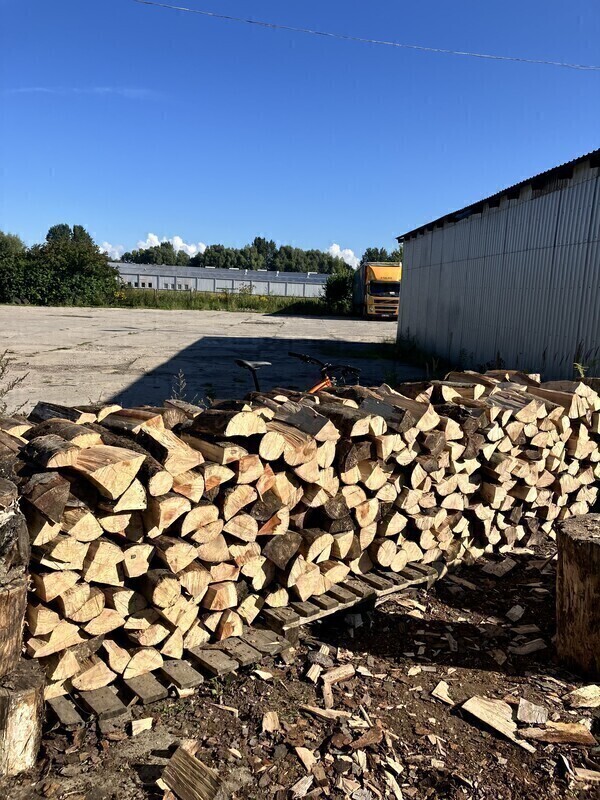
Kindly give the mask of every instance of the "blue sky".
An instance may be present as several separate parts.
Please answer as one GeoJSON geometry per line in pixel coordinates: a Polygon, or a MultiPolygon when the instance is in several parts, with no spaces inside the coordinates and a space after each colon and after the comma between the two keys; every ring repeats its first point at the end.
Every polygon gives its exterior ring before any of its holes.
{"type": "MultiPolygon", "coordinates": [[[[302,247],[329,248],[334,242],[359,254],[369,245],[393,246],[395,235],[596,147],[600,144],[600,73],[415,52],[269,30],[145,6],[126,0],[0,0],[0,228],[20,234],[29,244],[42,239],[49,225],[62,221],[86,225],[98,241],[131,248],[149,236],[180,237],[185,243],[223,243],[239,247],[258,234],[302,247]]],[[[286,24],[437,47],[600,65],[600,6],[596,0],[464,0],[452,4],[438,0],[342,0],[181,0],[178,4],[286,24]]]]}

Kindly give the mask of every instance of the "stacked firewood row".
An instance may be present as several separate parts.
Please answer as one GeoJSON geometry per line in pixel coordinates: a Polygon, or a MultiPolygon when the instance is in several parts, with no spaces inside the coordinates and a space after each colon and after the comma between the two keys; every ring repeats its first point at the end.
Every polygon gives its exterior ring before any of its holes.
{"type": "Polygon", "coordinates": [[[32,548],[32,589],[27,614],[26,653],[44,664],[48,679],[47,696],[92,689],[159,669],[165,659],[179,659],[188,650],[238,634],[266,608],[278,608],[322,594],[351,574],[360,575],[374,568],[399,571],[412,561],[444,566],[532,544],[552,534],[555,521],[586,512],[595,503],[600,472],[600,396],[583,383],[544,384],[523,373],[451,373],[446,380],[377,387],[333,387],[314,396],[282,390],[251,394],[246,401],[216,402],[209,410],[173,399],[160,408],[123,409],[116,405],[69,408],[39,402],[27,419],[0,417],[0,454],[13,456],[32,548]]]}

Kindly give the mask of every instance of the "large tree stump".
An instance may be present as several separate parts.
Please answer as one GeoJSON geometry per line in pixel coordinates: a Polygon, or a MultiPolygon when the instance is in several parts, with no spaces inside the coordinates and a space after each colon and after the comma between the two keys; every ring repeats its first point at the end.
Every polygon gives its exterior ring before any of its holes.
{"type": "Polygon", "coordinates": [[[44,705],[44,674],[37,661],[21,659],[14,671],[0,679],[0,777],[14,776],[35,766],[41,740],[44,705]]]}
{"type": "Polygon", "coordinates": [[[557,650],[560,659],[578,672],[590,677],[600,675],[600,514],[590,514],[571,518],[559,524],[557,533],[558,553],[556,610],[557,614],[557,650]]]}
{"type": "Polygon", "coordinates": [[[23,623],[27,602],[27,578],[25,574],[19,574],[5,583],[0,576],[0,678],[12,672],[18,664],[22,646],[22,639],[23,623]]]}
{"type": "Polygon", "coordinates": [[[26,573],[29,557],[29,538],[26,524],[14,501],[10,502],[11,496],[10,487],[13,486],[16,497],[16,487],[3,479],[2,484],[2,507],[0,511],[0,678],[14,670],[18,663],[22,646],[22,632],[27,600],[27,578],[26,573]]]}

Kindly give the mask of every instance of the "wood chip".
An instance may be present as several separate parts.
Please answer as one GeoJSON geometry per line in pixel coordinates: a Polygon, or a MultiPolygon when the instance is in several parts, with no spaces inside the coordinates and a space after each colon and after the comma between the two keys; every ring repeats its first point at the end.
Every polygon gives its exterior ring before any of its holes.
{"type": "Polygon", "coordinates": [[[595,708],[600,707],[600,685],[591,684],[575,690],[566,695],[563,699],[573,708],[595,708]]]}
{"type": "Polygon", "coordinates": [[[221,781],[217,773],[187,751],[183,747],[179,747],[166,766],[163,772],[162,781],[181,800],[212,800],[218,792],[221,785],[221,781]]]}
{"type": "Polygon", "coordinates": [[[529,752],[535,752],[535,748],[527,742],[519,739],[515,736],[517,728],[516,724],[512,718],[512,710],[510,706],[503,701],[479,696],[474,696],[463,703],[462,708],[481,721],[488,725],[511,741],[529,752]]]}
{"type": "Polygon", "coordinates": [[[306,796],[312,785],[314,780],[314,775],[306,775],[290,788],[292,800],[298,800],[306,796]]]}
{"type": "Polygon", "coordinates": [[[548,711],[545,707],[534,704],[524,698],[520,698],[517,713],[517,719],[521,722],[532,724],[544,724],[548,718],[548,711]]]}
{"type": "Polygon", "coordinates": [[[277,731],[281,730],[279,719],[277,712],[273,711],[268,711],[263,715],[262,724],[262,731],[271,733],[277,731]]]}
{"type": "Polygon", "coordinates": [[[256,669],[251,672],[258,677],[263,680],[268,681],[273,679],[273,674],[265,670],[256,669]]]}
{"type": "Polygon", "coordinates": [[[548,721],[543,729],[537,728],[528,728],[518,731],[524,738],[547,743],[553,743],[557,744],[568,743],[592,746],[596,746],[596,739],[586,727],[580,723],[568,723],[548,721]]]}
{"type": "Polygon", "coordinates": [[[386,783],[397,800],[403,800],[403,794],[399,785],[394,776],[391,772],[384,770],[384,775],[386,783]]]}
{"type": "Polygon", "coordinates": [[[506,617],[513,623],[518,621],[523,615],[526,609],[522,606],[517,604],[512,607],[509,610],[506,614],[506,617]]]}
{"type": "Polygon", "coordinates": [[[361,736],[350,744],[350,747],[354,750],[356,750],[372,746],[378,744],[382,741],[384,734],[383,728],[380,723],[377,723],[361,736]]]}
{"type": "Polygon", "coordinates": [[[142,718],[143,719],[132,720],[131,725],[131,732],[132,736],[137,735],[145,731],[152,729],[154,723],[154,719],[152,717],[142,718]]]}
{"type": "Polygon", "coordinates": [[[312,682],[316,684],[323,670],[323,668],[318,664],[312,664],[306,673],[306,677],[312,682]]]}
{"type": "Polygon", "coordinates": [[[514,655],[529,655],[533,653],[547,648],[547,645],[543,639],[537,638],[522,645],[509,647],[509,652],[514,655]]]}
{"type": "Polygon", "coordinates": [[[455,706],[455,702],[449,695],[449,686],[446,681],[441,680],[431,692],[432,696],[451,706],[455,706]]]}
{"type": "Polygon", "coordinates": [[[305,747],[295,747],[295,751],[299,759],[302,763],[308,773],[311,773],[314,766],[317,762],[317,760],[313,753],[313,751],[305,747]]]}
{"type": "Polygon", "coordinates": [[[488,574],[494,575],[496,577],[502,577],[517,566],[517,562],[509,557],[500,562],[488,562],[482,567],[482,571],[488,574]]]}
{"type": "Polygon", "coordinates": [[[353,715],[347,711],[328,709],[322,709],[318,707],[307,705],[300,705],[298,709],[321,719],[328,720],[348,719],[353,715]]]}
{"type": "Polygon", "coordinates": [[[575,768],[573,771],[575,779],[580,782],[591,783],[600,783],[600,771],[593,770],[584,768],[575,768]]]}

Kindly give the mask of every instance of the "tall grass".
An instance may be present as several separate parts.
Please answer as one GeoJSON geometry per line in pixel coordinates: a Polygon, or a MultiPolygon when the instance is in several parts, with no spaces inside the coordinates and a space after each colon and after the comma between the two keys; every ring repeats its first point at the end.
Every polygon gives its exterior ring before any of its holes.
{"type": "Polygon", "coordinates": [[[170,310],[207,310],[230,311],[247,311],[261,313],[282,313],[312,315],[322,315],[330,313],[322,299],[311,299],[275,296],[255,295],[245,292],[235,294],[226,292],[216,294],[190,291],[183,291],[124,289],[119,295],[117,305],[134,308],[150,308],[170,310]]]}

